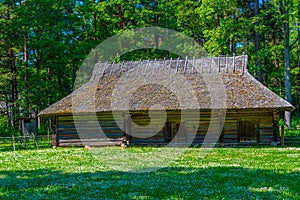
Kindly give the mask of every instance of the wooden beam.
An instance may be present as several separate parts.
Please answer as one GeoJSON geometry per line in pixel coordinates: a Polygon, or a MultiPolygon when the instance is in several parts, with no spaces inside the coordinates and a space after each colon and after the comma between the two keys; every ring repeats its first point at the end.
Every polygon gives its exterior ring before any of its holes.
{"type": "Polygon", "coordinates": [[[235,64],[235,54],[233,54],[233,59],[232,57],[233,61],[233,72],[235,72],[235,67],[236,69],[235,64]]]}
{"type": "Polygon", "coordinates": [[[228,71],[228,55],[226,55],[226,74],[228,71]]]}
{"type": "Polygon", "coordinates": [[[168,74],[170,74],[171,67],[172,61],[172,57],[171,57],[168,68],[169,70],[168,69],[168,74]]]}
{"type": "Polygon", "coordinates": [[[209,69],[209,73],[211,73],[212,68],[212,64],[213,58],[214,57],[210,56],[210,60],[209,69]]]}
{"type": "Polygon", "coordinates": [[[179,65],[179,61],[180,57],[177,58],[176,67],[175,74],[177,74],[179,65]]]}
{"type": "Polygon", "coordinates": [[[146,72],[150,62],[150,59],[148,59],[147,62],[144,72],[144,77],[146,74],[146,72]]]}
{"type": "Polygon", "coordinates": [[[121,146],[124,147],[126,147],[128,144],[128,130],[129,132],[128,127],[128,116],[124,115],[124,127],[123,131],[124,129],[123,135],[122,142],[121,146]]]}
{"type": "MultiPolygon", "coordinates": [[[[40,128],[40,124],[42,123],[40,123],[42,119],[41,119],[40,115],[37,120],[38,120],[38,129],[40,128]]],[[[24,130],[25,129],[21,130],[24,131],[24,130]]],[[[23,122],[24,124],[24,119],[23,122]]]]}
{"type": "Polygon", "coordinates": [[[162,75],[164,71],[166,66],[166,58],[164,58],[163,62],[163,66],[159,68],[161,68],[161,73],[162,75]]]}
{"type": "Polygon", "coordinates": [[[124,61],[122,61],[121,65],[120,74],[118,75],[121,75],[123,70],[124,65],[124,61]]]}
{"type": "Polygon", "coordinates": [[[282,125],[281,128],[281,146],[284,146],[284,125],[282,125]]]}
{"type": "Polygon", "coordinates": [[[188,56],[186,56],[184,67],[184,73],[185,75],[186,71],[188,60],[188,56]]]}
{"type": "Polygon", "coordinates": [[[194,73],[195,63],[195,55],[193,58],[192,73],[194,73]]]}
{"type": "Polygon", "coordinates": [[[156,61],[157,61],[156,57],[154,60],[153,72],[152,76],[153,75],[154,77],[156,69],[157,68],[156,64],[157,65],[156,61]]]}
{"type": "Polygon", "coordinates": [[[220,54],[218,57],[218,71],[220,74],[220,54]]]}
{"type": "Polygon", "coordinates": [[[205,63],[204,58],[202,58],[201,63],[201,73],[205,72],[204,71],[204,61],[205,63]]]}
{"type": "Polygon", "coordinates": [[[135,76],[136,78],[137,76],[138,75],[140,66],[139,67],[140,63],[141,65],[142,59],[140,59],[136,67],[136,71],[135,76]]]}
{"type": "Polygon", "coordinates": [[[245,72],[245,53],[243,51],[243,55],[242,66],[242,74],[246,73],[245,72]]]}
{"type": "Polygon", "coordinates": [[[111,66],[110,72],[109,75],[110,77],[114,69],[114,66],[115,62],[113,62],[111,66]]]}
{"type": "Polygon", "coordinates": [[[130,124],[131,120],[131,116],[125,116],[124,121],[125,119],[124,123],[125,127],[126,138],[126,142],[127,140],[130,145],[131,140],[130,137],[132,135],[131,132],[131,122],[130,124]]]}

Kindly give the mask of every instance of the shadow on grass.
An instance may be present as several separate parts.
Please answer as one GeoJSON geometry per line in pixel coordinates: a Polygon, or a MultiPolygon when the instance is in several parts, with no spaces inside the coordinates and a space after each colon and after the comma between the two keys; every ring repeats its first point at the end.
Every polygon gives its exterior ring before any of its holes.
{"type": "Polygon", "coordinates": [[[155,172],[143,173],[136,174],[116,171],[73,173],[66,173],[59,171],[52,171],[49,169],[25,171],[4,171],[0,172],[0,199],[223,199],[300,199],[299,187],[300,183],[300,171],[289,173],[278,173],[268,170],[239,168],[231,167],[212,167],[200,169],[192,168],[176,168],[168,167],[155,172]]]}

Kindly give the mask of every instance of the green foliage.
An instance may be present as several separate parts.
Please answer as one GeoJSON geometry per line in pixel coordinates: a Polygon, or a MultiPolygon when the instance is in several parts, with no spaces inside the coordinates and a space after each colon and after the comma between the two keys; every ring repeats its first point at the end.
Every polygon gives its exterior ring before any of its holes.
{"type": "Polygon", "coordinates": [[[174,53],[162,50],[154,49],[139,49],[125,54],[120,57],[121,62],[122,61],[125,60],[129,61],[133,60],[137,61],[141,59],[143,60],[147,60],[149,59],[153,60],[156,59],[154,58],[163,60],[162,59],[166,58],[167,59],[180,57],[174,53]]]}
{"type": "Polygon", "coordinates": [[[6,136],[10,135],[10,128],[8,124],[9,124],[8,118],[9,117],[5,116],[0,115],[0,135],[2,136],[6,136]]]}
{"type": "MultiPolygon", "coordinates": [[[[244,52],[249,55],[249,71],[256,77],[261,67],[256,65],[255,58],[261,59],[263,78],[263,84],[284,98],[285,91],[284,82],[283,31],[282,22],[287,19],[280,9],[281,2],[286,3],[284,9],[288,10],[291,50],[290,54],[291,62],[291,74],[293,105],[299,104],[299,81],[296,77],[299,73],[297,50],[297,25],[298,19],[296,1],[260,1],[260,13],[254,16],[253,1],[222,0],[181,1],[177,0],[143,1],[89,1],[72,0],[60,1],[39,0],[17,1],[11,1],[0,1],[0,66],[0,95],[12,105],[22,108],[21,113],[16,108],[10,121],[15,127],[18,116],[26,117],[36,115],[43,109],[72,92],[77,70],[90,50],[106,39],[125,30],[151,26],[159,26],[179,31],[193,38],[212,55],[225,54],[240,54],[244,52]],[[256,31],[260,36],[260,50],[256,51],[254,45],[256,31]]],[[[155,49],[139,49],[116,58],[117,63],[123,60],[158,59],[177,57],[174,53],[155,49]]]]}
{"type": "Polygon", "coordinates": [[[14,127],[10,126],[8,117],[5,115],[0,115],[0,137],[7,136],[13,136],[11,135],[18,136],[20,134],[18,130],[14,127]]]}
{"type": "Polygon", "coordinates": [[[38,134],[41,135],[46,135],[54,133],[53,132],[51,128],[50,128],[48,123],[41,123],[39,129],[38,130],[38,134]]]}
{"type": "Polygon", "coordinates": [[[292,118],[291,127],[290,129],[286,128],[285,131],[285,135],[288,136],[296,136],[300,137],[300,117],[296,116],[293,116],[292,118]]]}

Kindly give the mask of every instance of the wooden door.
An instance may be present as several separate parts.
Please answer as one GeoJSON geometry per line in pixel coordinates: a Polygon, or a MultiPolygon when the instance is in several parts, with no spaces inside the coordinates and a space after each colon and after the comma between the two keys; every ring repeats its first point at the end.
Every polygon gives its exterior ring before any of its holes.
{"type": "Polygon", "coordinates": [[[177,133],[179,129],[179,125],[181,124],[174,122],[166,122],[164,133],[164,138],[166,142],[170,142],[174,137],[177,133]]]}
{"type": "Polygon", "coordinates": [[[256,123],[252,121],[240,121],[239,126],[239,141],[242,142],[257,142],[257,138],[256,123]]]}

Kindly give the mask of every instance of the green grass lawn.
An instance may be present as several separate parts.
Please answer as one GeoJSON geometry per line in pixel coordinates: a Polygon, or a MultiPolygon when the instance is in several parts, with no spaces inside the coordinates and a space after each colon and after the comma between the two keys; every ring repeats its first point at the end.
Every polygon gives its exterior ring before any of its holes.
{"type": "MultiPolygon", "coordinates": [[[[169,166],[164,166],[157,163],[159,169],[155,171],[142,173],[134,173],[111,169],[106,164],[107,157],[111,157],[125,161],[119,157],[125,153],[134,153],[142,158],[139,162],[151,162],[144,153],[158,150],[150,147],[124,149],[116,147],[117,148],[104,148],[106,154],[101,155],[100,160],[95,158],[88,149],[80,148],[68,148],[48,149],[8,152],[0,152],[0,199],[300,199],[300,148],[216,148],[207,154],[205,158],[200,157],[199,148],[190,148],[185,153],[169,166]]],[[[138,162],[128,161],[127,164],[138,166],[138,162]]]]}

